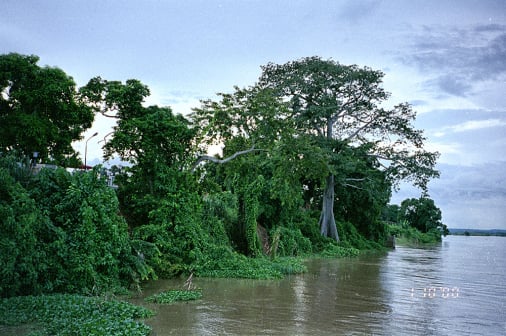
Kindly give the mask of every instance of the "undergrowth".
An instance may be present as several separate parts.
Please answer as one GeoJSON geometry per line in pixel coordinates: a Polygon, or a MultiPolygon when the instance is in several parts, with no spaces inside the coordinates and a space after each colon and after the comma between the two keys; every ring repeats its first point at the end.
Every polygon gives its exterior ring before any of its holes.
{"type": "Polygon", "coordinates": [[[406,223],[402,223],[398,224],[389,224],[387,227],[388,232],[392,235],[396,235],[396,243],[400,245],[417,246],[417,245],[432,244],[437,243],[441,241],[441,233],[438,229],[430,230],[426,233],[422,233],[422,232],[406,223]]]}
{"type": "Polygon", "coordinates": [[[346,247],[340,246],[336,244],[327,244],[324,249],[315,256],[329,258],[357,257],[360,253],[360,250],[353,247],[346,247]]]}
{"type": "Polygon", "coordinates": [[[192,270],[197,276],[204,277],[229,278],[271,279],[279,279],[288,274],[302,273],[306,271],[306,267],[302,263],[302,259],[291,257],[280,257],[272,259],[265,257],[260,257],[250,258],[224,247],[216,247],[213,252],[206,256],[204,261],[194,265],[192,270]]]}

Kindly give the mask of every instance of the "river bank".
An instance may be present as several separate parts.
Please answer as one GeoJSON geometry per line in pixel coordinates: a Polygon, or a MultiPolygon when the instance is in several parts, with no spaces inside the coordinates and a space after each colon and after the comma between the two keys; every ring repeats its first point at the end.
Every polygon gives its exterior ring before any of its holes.
{"type": "Polygon", "coordinates": [[[164,305],[146,304],[144,297],[172,288],[181,287],[185,279],[160,280],[146,283],[142,295],[130,299],[131,303],[142,305],[157,312],[155,316],[145,321],[159,336],[170,335],[214,334],[227,335],[256,335],[260,334],[297,335],[371,334],[380,335],[490,335],[503,334],[506,330],[506,290],[503,285],[506,281],[506,266],[502,260],[506,254],[504,238],[448,236],[441,243],[429,246],[410,247],[398,245],[396,249],[381,253],[365,253],[355,258],[332,259],[328,258],[312,259],[305,262],[307,273],[288,276],[279,280],[222,279],[204,278],[194,279],[194,285],[202,289],[203,299],[189,302],[164,305]]]}
{"type": "MultiPolygon", "coordinates": [[[[318,258],[304,260],[307,272],[288,275],[281,279],[260,280],[221,278],[192,278],[192,287],[201,289],[202,297],[196,300],[163,304],[145,301],[147,297],[172,289],[185,289],[187,278],[150,281],[144,284],[142,292],[123,298],[128,304],[108,303],[87,297],[88,308],[73,299],[67,302],[76,302],[75,309],[65,304],[58,308],[46,302],[43,306],[52,307],[47,314],[52,319],[36,323],[26,312],[14,314],[18,318],[24,314],[26,323],[13,329],[1,321],[1,335],[26,335],[34,331],[41,331],[45,323],[55,323],[62,335],[69,335],[65,331],[72,330],[78,335],[110,335],[113,328],[124,328],[124,321],[132,321],[132,330],[152,330],[158,336],[170,335],[213,334],[236,335],[274,334],[281,335],[328,335],[361,333],[381,335],[427,334],[436,335],[481,335],[500,334],[506,332],[506,288],[506,266],[503,261],[506,251],[503,237],[481,237],[447,236],[439,244],[414,247],[397,245],[396,249],[375,253],[364,253],[352,258],[318,258]],[[155,312],[155,315],[130,315],[138,310],[155,312]],[[106,315],[102,312],[113,312],[121,306],[125,313],[106,315]],[[88,309],[104,309],[95,314],[88,309]],[[82,334],[75,330],[86,330],[82,334]]],[[[0,305],[2,320],[14,312],[12,302],[17,302],[17,297],[8,305],[0,305]]],[[[30,305],[18,303],[13,306],[29,308],[33,306],[33,301],[30,305]]]]}

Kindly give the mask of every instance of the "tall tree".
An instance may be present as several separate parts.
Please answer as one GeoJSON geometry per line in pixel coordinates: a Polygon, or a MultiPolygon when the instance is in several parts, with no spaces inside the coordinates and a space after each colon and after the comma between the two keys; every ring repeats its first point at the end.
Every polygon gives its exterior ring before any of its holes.
{"type": "Polygon", "coordinates": [[[108,117],[117,119],[117,124],[110,135],[105,138],[104,153],[104,158],[108,159],[116,155],[124,161],[130,162],[131,166],[124,168],[121,174],[115,180],[119,186],[119,196],[123,207],[122,211],[127,217],[130,224],[135,226],[148,223],[149,212],[157,207],[158,200],[166,196],[169,188],[173,191],[178,190],[185,179],[183,174],[188,173],[192,151],[192,143],[195,132],[189,126],[189,122],[183,116],[174,114],[170,108],[154,106],[143,107],[144,98],[149,95],[149,89],[139,81],[133,79],[127,80],[124,84],[118,81],[109,81],[97,77],[90,80],[88,84],[81,89],[81,94],[87,98],[87,102],[98,112],[108,117]]]}
{"type": "MultiPolygon", "coordinates": [[[[394,185],[401,179],[412,181],[425,191],[429,179],[438,176],[438,172],[433,169],[438,154],[426,151],[423,147],[425,138],[420,130],[415,129],[412,123],[416,115],[409,104],[403,103],[388,109],[381,106],[389,98],[389,94],[381,87],[383,73],[366,67],[362,68],[355,65],[343,65],[331,60],[323,60],[318,57],[308,57],[281,65],[270,63],[262,67],[263,71],[258,84],[260,88],[272,90],[281,100],[289,103],[288,114],[284,117],[293,121],[299,133],[312,135],[325,140],[329,143],[336,139],[344,146],[360,146],[367,143],[369,147],[368,155],[375,158],[383,167],[388,178],[394,185]]],[[[319,224],[322,235],[339,240],[334,215],[336,167],[329,162],[319,224]]],[[[334,146],[325,147],[331,156],[339,155],[334,146]]]]}
{"type": "MultiPolygon", "coordinates": [[[[202,108],[196,108],[191,116],[196,129],[198,129],[198,141],[202,151],[207,151],[207,144],[220,144],[224,146],[223,153],[224,158],[214,158],[204,156],[212,161],[226,164],[214,169],[205,168],[205,172],[213,171],[213,176],[206,179],[216,181],[224,191],[231,192],[237,197],[238,205],[238,224],[229,230],[229,235],[236,248],[245,254],[254,255],[260,252],[260,246],[257,236],[257,224],[267,226],[260,218],[268,212],[271,204],[276,202],[277,197],[269,190],[272,182],[274,184],[276,174],[270,161],[276,160],[283,161],[277,154],[284,149],[279,146],[280,140],[289,137],[292,128],[287,120],[283,120],[285,106],[266,90],[259,90],[254,87],[242,89],[236,87],[233,94],[220,94],[221,100],[216,102],[210,100],[202,102],[202,108]]],[[[279,190],[283,187],[278,183],[279,190]]],[[[285,199],[291,198],[285,195],[285,199]]]]}
{"type": "Polygon", "coordinates": [[[0,151],[16,151],[21,155],[31,157],[33,152],[38,152],[41,160],[51,159],[62,165],[67,165],[72,157],[75,161],[77,156],[70,143],[82,138],[82,134],[87,128],[91,127],[94,117],[92,110],[84,102],[76,90],[76,85],[73,79],[60,69],[51,67],[41,67],[36,64],[40,59],[36,56],[28,56],[13,53],[0,56],[0,151]]]}

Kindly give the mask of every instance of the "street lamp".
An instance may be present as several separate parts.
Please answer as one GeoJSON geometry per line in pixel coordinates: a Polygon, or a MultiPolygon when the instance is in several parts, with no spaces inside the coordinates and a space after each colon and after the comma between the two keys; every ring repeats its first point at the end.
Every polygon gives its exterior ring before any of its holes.
{"type": "Polygon", "coordinates": [[[85,145],[85,155],[84,166],[86,172],[87,169],[87,145],[89,140],[94,137],[98,135],[98,132],[96,132],[86,140],[85,145]]]}
{"type": "Polygon", "coordinates": [[[35,151],[33,152],[32,153],[32,158],[30,166],[30,170],[31,168],[32,170],[36,168],[38,158],[39,154],[40,153],[35,151]]]}

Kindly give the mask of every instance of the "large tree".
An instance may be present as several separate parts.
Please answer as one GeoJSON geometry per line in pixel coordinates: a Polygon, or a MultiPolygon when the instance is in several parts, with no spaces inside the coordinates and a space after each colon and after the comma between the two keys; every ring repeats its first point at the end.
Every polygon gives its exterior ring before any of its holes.
{"type": "Polygon", "coordinates": [[[76,160],[77,156],[71,145],[72,142],[81,139],[83,131],[90,127],[94,118],[93,111],[80,99],[74,80],[59,68],[38,66],[39,57],[35,56],[28,56],[13,53],[0,56],[0,152],[15,151],[24,157],[31,157],[33,152],[38,152],[41,160],[50,160],[62,165],[69,165],[69,158],[76,160]]]}
{"type": "MultiPolygon", "coordinates": [[[[434,167],[438,154],[429,152],[424,149],[424,138],[421,130],[416,130],[413,124],[416,114],[408,103],[402,103],[388,109],[382,106],[390,96],[382,87],[383,73],[366,67],[361,68],[355,65],[343,65],[332,60],[324,60],[318,57],[310,57],[280,65],[271,63],[262,67],[263,71],[258,84],[259,88],[271,90],[283,101],[288,103],[288,111],[284,118],[294,121],[298,134],[307,134],[322,139],[323,146],[329,154],[329,158],[339,156],[340,152],[335,145],[325,146],[325,142],[332,145],[337,140],[343,148],[347,146],[357,147],[367,145],[369,149],[367,155],[375,159],[383,168],[388,178],[394,185],[401,180],[409,180],[426,191],[428,179],[439,176],[434,167]]],[[[321,234],[339,240],[334,215],[335,192],[337,167],[329,160],[322,204],[322,209],[319,223],[321,234]]],[[[353,181],[355,188],[361,181],[357,179],[353,181]]]]}
{"type": "MultiPolygon", "coordinates": [[[[352,188],[368,188],[369,176],[356,177],[339,174],[345,152],[350,148],[361,148],[364,160],[370,162],[373,168],[382,170],[387,181],[395,186],[401,180],[409,180],[426,192],[428,179],[439,176],[434,166],[438,154],[427,152],[423,147],[425,140],[421,131],[414,128],[413,123],[416,114],[406,102],[386,109],[382,105],[390,96],[381,86],[383,73],[366,67],[348,66],[329,60],[323,60],[318,57],[311,57],[280,65],[270,63],[262,67],[263,72],[257,85],[246,90],[237,89],[234,95],[222,95],[221,102],[204,101],[203,108],[195,110],[194,119],[212,140],[224,140],[241,136],[257,148],[268,139],[275,140],[278,146],[271,146],[271,150],[303,139],[307,151],[286,157],[286,159],[305,161],[310,156],[317,156],[318,168],[325,181],[322,195],[320,223],[321,234],[339,240],[334,214],[336,175],[341,186],[352,188]]],[[[312,179],[318,178],[317,173],[312,179]]],[[[314,188],[320,187],[313,183],[314,188]]]]}
{"type": "Polygon", "coordinates": [[[149,89],[139,81],[134,79],[128,80],[124,83],[117,81],[110,81],[97,77],[90,80],[85,87],[81,88],[81,94],[86,97],[89,105],[93,107],[95,111],[108,117],[117,119],[117,123],[114,127],[112,132],[104,138],[104,159],[109,159],[116,155],[122,160],[130,163],[115,180],[119,186],[119,195],[122,205],[122,211],[129,221],[130,225],[136,226],[148,223],[149,212],[157,207],[158,200],[167,196],[167,192],[173,192],[182,188],[192,157],[192,143],[195,132],[189,126],[189,122],[181,115],[175,115],[169,107],[151,106],[147,107],[143,106],[144,99],[149,95],[149,89]]]}
{"type": "MultiPolygon", "coordinates": [[[[287,172],[281,172],[273,162],[290,164],[283,153],[290,151],[290,147],[284,147],[282,139],[293,138],[291,134],[293,127],[289,125],[290,120],[283,120],[285,106],[266,90],[259,90],[255,88],[241,89],[236,87],[233,94],[220,94],[221,101],[203,101],[201,107],[195,109],[191,117],[196,129],[198,129],[198,142],[203,152],[208,151],[207,144],[223,145],[223,158],[201,155],[197,163],[204,159],[223,164],[204,169],[205,182],[213,181],[222,191],[231,192],[238,200],[238,224],[229,230],[229,235],[236,248],[245,254],[254,255],[261,251],[257,235],[257,225],[269,229],[273,224],[271,215],[268,222],[261,219],[271,212],[276,212],[275,208],[280,199],[276,193],[282,189],[286,191],[282,200],[292,204],[297,197],[297,191],[292,195],[288,195],[286,179],[278,178],[280,172],[285,177],[287,172]]],[[[277,220],[284,214],[277,212],[277,220]]],[[[303,190],[299,190],[299,198],[303,190]]]]}

